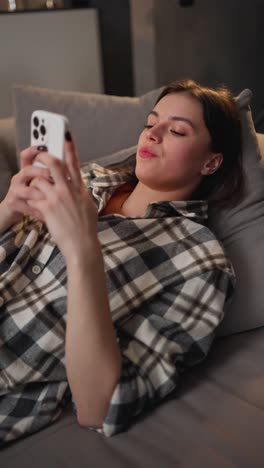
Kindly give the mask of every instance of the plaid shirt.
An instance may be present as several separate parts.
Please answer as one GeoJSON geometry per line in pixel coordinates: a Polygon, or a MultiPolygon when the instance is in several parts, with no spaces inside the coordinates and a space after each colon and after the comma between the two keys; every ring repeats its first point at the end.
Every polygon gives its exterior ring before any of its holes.
{"type": "MultiPolygon", "coordinates": [[[[98,431],[108,436],[123,430],[142,411],[156,404],[176,388],[180,373],[204,359],[212,343],[215,329],[223,318],[225,303],[233,288],[234,272],[221,246],[209,229],[203,224],[207,216],[207,203],[202,201],[151,203],[143,217],[129,217],[113,214],[98,217],[98,234],[104,259],[106,281],[112,318],[122,357],[122,370],[120,379],[113,393],[103,425],[98,431]]],[[[42,222],[27,217],[3,234],[0,241],[0,445],[36,431],[56,420],[71,395],[66,377],[64,348],[67,305],[67,279],[64,259],[42,222]]],[[[130,169],[121,172],[91,164],[84,174],[84,181],[100,212],[116,189],[127,182],[131,182],[136,179],[130,169]]]]}

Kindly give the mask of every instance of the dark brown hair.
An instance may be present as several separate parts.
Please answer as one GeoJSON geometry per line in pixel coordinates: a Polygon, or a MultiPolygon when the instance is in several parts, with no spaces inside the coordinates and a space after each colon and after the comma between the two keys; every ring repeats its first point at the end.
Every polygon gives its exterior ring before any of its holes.
{"type": "Polygon", "coordinates": [[[223,162],[215,173],[203,177],[202,181],[193,195],[197,199],[203,199],[212,200],[222,205],[229,204],[236,201],[239,197],[241,193],[243,184],[242,155],[242,145],[241,126],[239,114],[234,97],[230,91],[225,87],[213,88],[202,86],[194,81],[187,79],[176,81],[171,83],[163,89],[156,102],[156,104],[165,96],[170,93],[185,92],[200,102],[202,106],[204,121],[211,138],[211,151],[223,154],[223,162]]]}

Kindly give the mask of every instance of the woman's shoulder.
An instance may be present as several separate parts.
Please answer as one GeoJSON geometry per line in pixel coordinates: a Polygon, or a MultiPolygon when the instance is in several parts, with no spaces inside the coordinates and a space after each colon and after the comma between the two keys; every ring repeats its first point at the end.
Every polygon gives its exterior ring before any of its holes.
{"type": "Polygon", "coordinates": [[[188,218],[185,222],[185,226],[188,227],[188,233],[184,241],[186,248],[190,256],[196,264],[202,265],[202,269],[220,269],[232,276],[234,276],[234,270],[231,261],[222,242],[206,224],[201,224],[188,218]]]}

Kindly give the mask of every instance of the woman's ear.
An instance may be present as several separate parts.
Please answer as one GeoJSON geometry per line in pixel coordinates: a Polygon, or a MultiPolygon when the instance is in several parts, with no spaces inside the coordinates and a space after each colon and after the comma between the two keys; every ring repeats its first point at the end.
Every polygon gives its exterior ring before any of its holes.
{"type": "Polygon", "coordinates": [[[218,169],[221,165],[223,161],[223,157],[222,153],[213,153],[209,159],[207,160],[202,169],[201,172],[202,175],[208,175],[212,174],[218,170],[218,169]]]}

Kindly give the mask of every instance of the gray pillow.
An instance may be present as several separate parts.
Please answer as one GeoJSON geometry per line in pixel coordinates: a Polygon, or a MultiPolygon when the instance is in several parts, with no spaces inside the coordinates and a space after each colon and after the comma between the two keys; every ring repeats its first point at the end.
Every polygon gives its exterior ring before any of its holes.
{"type": "Polygon", "coordinates": [[[137,143],[138,136],[144,124],[146,115],[153,106],[159,94],[161,89],[153,90],[140,97],[123,97],[98,94],[51,90],[28,86],[16,85],[13,89],[16,123],[16,142],[18,154],[30,144],[30,117],[32,112],[38,109],[65,114],[69,119],[72,132],[77,142],[81,164],[97,157],[103,156],[137,143]]]}
{"type": "MultiPolygon", "coordinates": [[[[264,172],[261,166],[260,157],[260,152],[249,106],[252,94],[250,90],[244,90],[236,99],[240,113],[242,125],[243,147],[243,165],[245,173],[245,189],[241,201],[231,209],[219,209],[212,206],[209,211],[209,219],[208,226],[222,242],[233,264],[237,277],[237,283],[233,299],[228,308],[224,319],[218,330],[218,336],[222,336],[264,326],[264,289],[263,285],[264,273],[264,172]]],[[[132,162],[136,151],[136,145],[98,160],[99,163],[106,166],[127,163],[130,159],[132,162]]]]}
{"type": "Polygon", "coordinates": [[[243,142],[243,165],[245,176],[245,189],[241,200],[234,208],[224,209],[216,209],[212,207],[209,213],[209,226],[222,242],[233,264],[237,277],[237,284],[233,300],[226,312],[225,318],[219,328],[218,332],[221,336],[254,328],[264,326],[264,289],[263,284],[264,270],[264,172],[261,163],[260,150],[250,108],[250,103],[252,94],[250,90],[244,90],[237,98],[237,104],[240,110],[243,142]]]}

